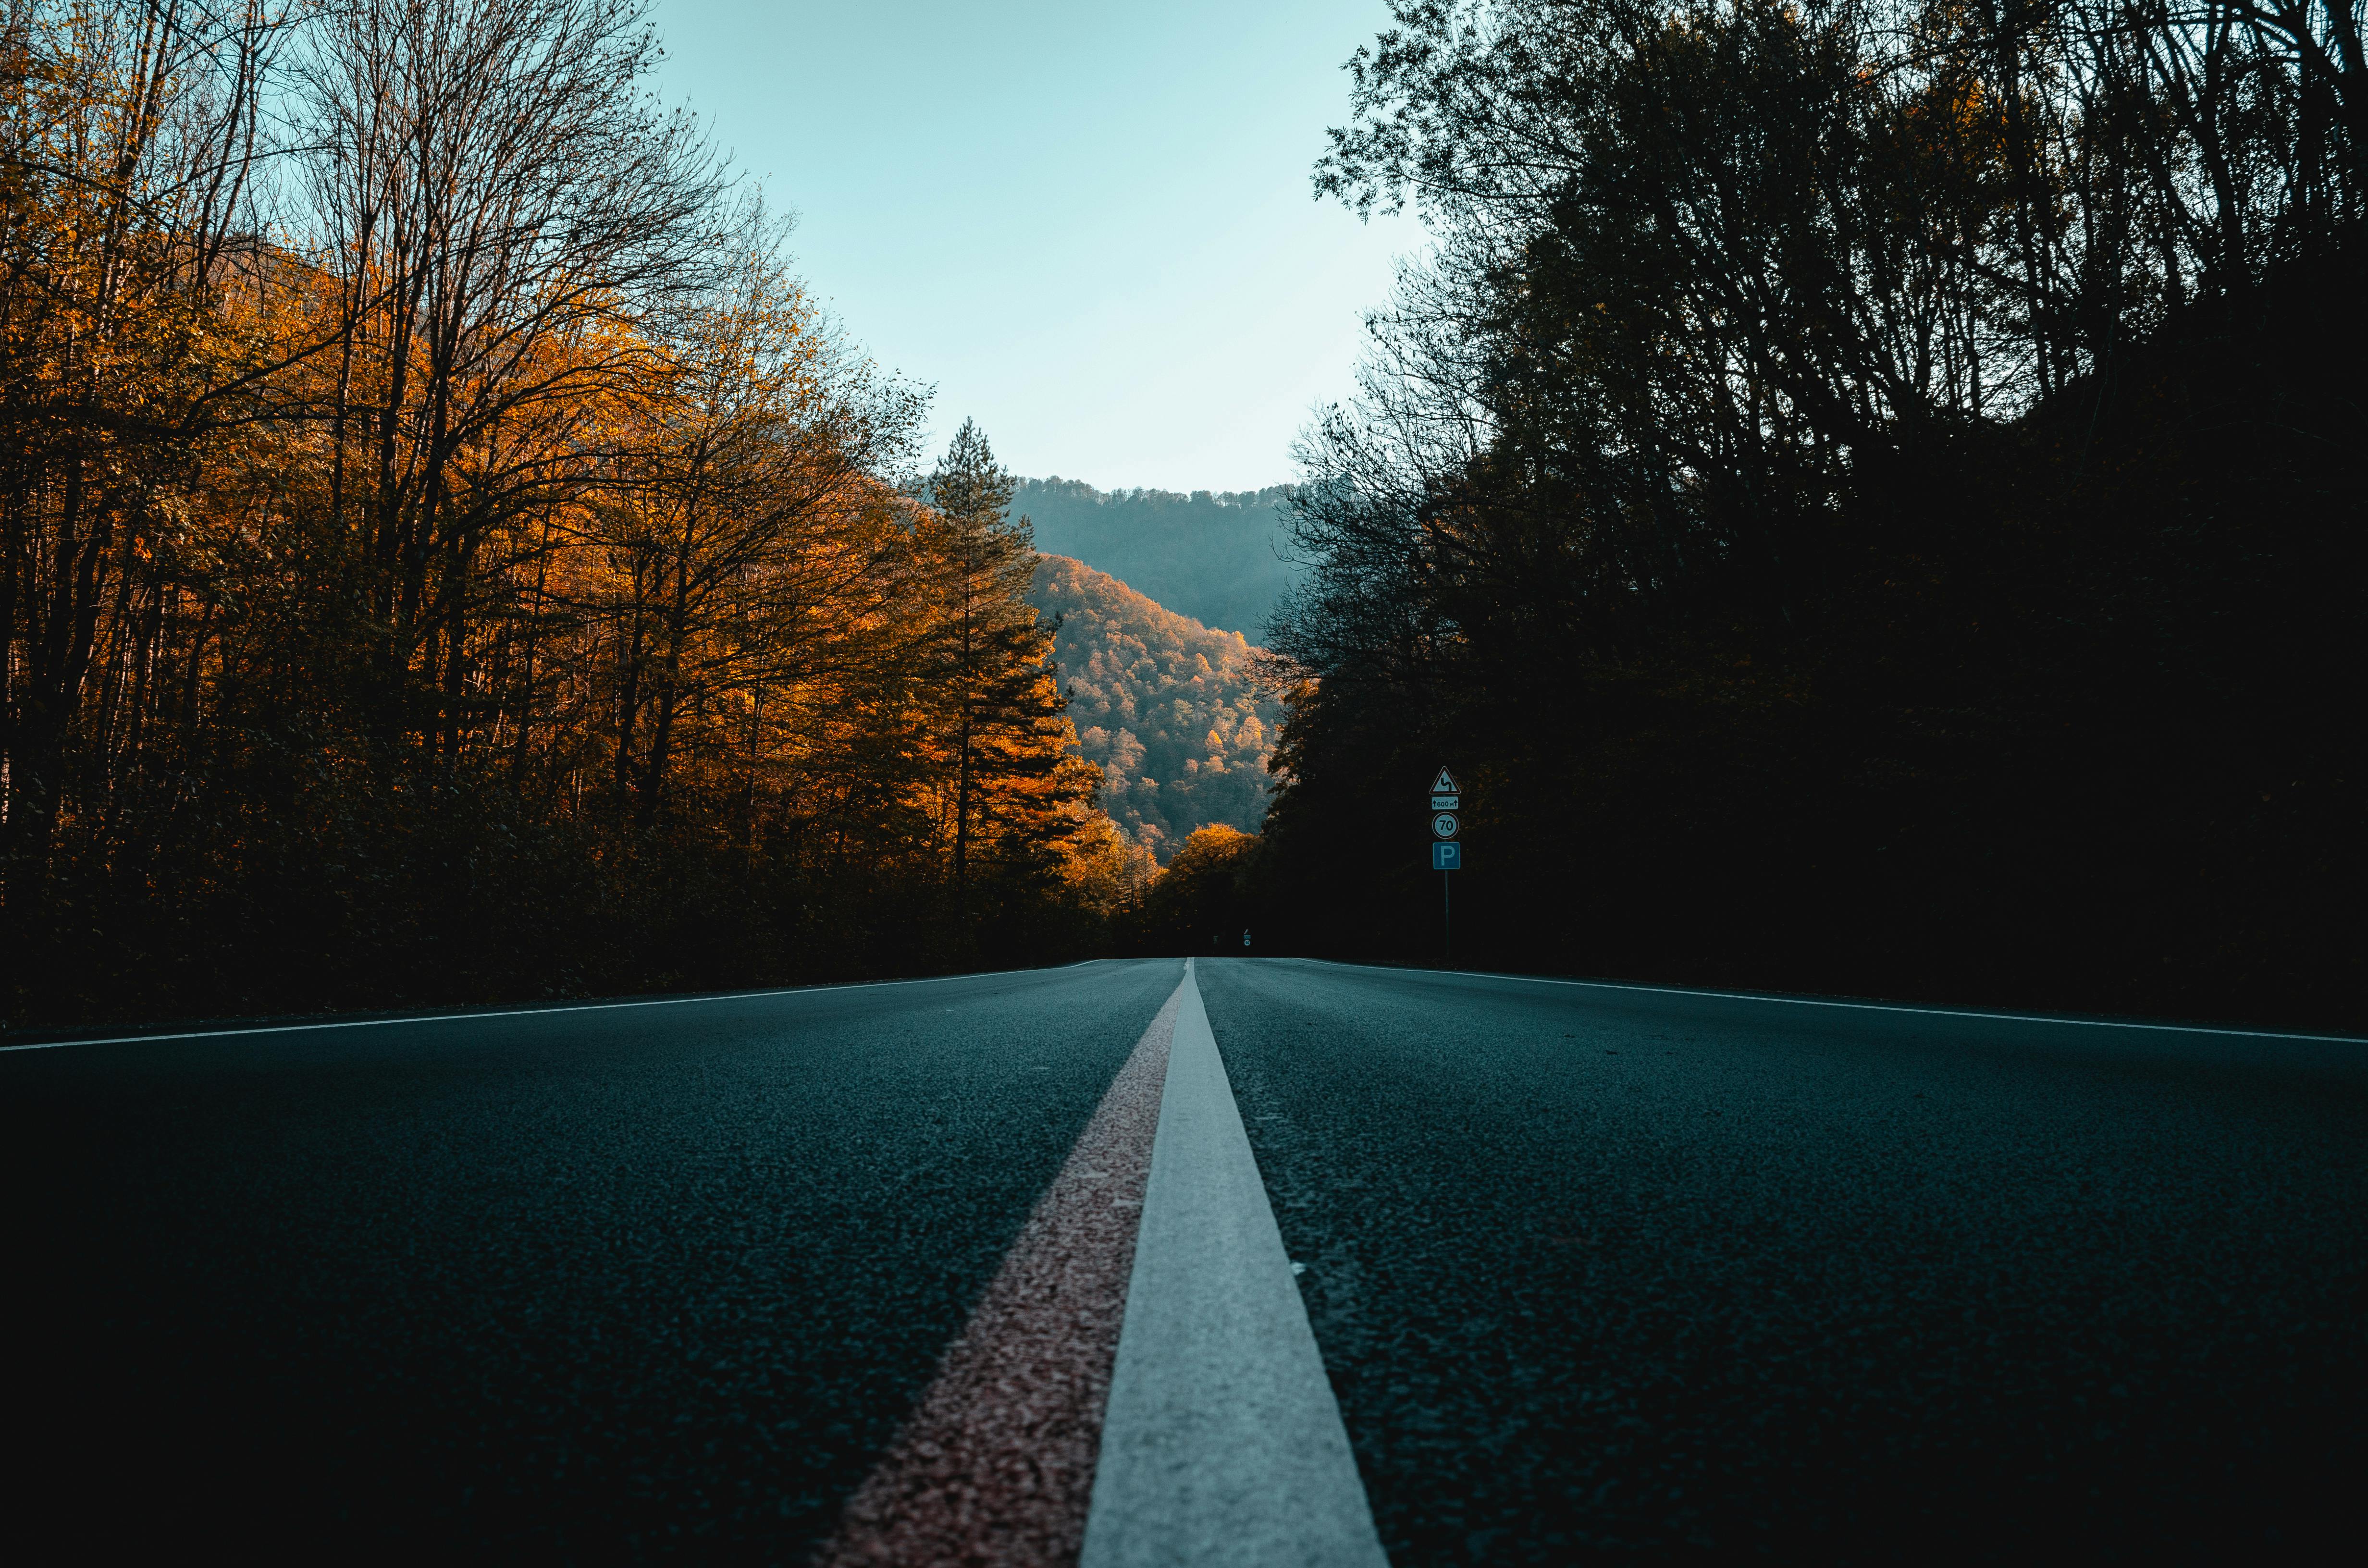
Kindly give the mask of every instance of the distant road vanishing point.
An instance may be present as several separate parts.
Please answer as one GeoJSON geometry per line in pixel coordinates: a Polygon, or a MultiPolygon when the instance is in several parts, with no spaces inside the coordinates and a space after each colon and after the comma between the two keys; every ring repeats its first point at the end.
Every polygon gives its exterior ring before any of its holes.
{"type": "Polygon", "coordinates": [[[2305,1554],[2349,1519],[2368,1403],[2368,1046],[2357,1040],[1269,960],[1129,960],[919,982],[13,1045],[0,1051],[11,1431],[7,1533],[22,1562],[129,1546],[391,1557],[907,1563],[1434,1564],[1753,1555],[1837,1561],[2044,1553],[2148,1561],[2305,1554]]]}

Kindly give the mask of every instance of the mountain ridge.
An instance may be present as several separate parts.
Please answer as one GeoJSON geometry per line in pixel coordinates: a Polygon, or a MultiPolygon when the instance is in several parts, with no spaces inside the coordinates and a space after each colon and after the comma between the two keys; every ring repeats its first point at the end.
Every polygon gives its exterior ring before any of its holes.
{"type": "Polygon", "coordinates": [[[1261,638],[1281,596],[1305,577],[1307,568],[1294,559],[1283,513],[1294,488],[1281,483],[1253,491],[1179,493],[1148,488],[1105,490],[1057,476],[1021,480],[1009,512],[1030,517],[1039,551],[1074,560],[1110,575],[1168,610],[1185,615],[1208,629],[1237,631],[1253,643],[1261,638]]]}
{"type": "Polygon", "coordinates": [[[1193,829],[1214,823],[1256,834],[1262,824],[1271,783],[1267,769],[1281,715],[1281,700],[1259,690],[1254,665],[1262,651],[1235,631],[1212,628],[1072,557],[1042,551],[1028,598],[1042,617],[1061,616],[1053,650],[1084,757],[1103,768],[1102,808],[1133,840],[1147,846],[1165,866],[1193,829]]]}

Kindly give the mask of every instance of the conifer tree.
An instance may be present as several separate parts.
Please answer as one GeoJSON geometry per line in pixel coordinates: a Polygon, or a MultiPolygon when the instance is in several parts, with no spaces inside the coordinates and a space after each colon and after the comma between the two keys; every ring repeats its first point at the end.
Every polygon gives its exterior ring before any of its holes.
{"type": "Polygon", "coordinates": [[[941,627],[931,676],[946,719],[954,764],[953,875],[958,898],[966,902],[974,852],[985,843],[1012,848],[1066,838],[1081,820],[1076,808],[1090,798],[1099,772],[1073,756],[1076,735],[1048,664],[1053,635],[1023,598],[1038,563],[1029,518],[1008,515],[1017,482],[994,458],[988,440],[973,421],[966,420],[928,482],[939,538],[931,553],[941,562],[941,627]]]}

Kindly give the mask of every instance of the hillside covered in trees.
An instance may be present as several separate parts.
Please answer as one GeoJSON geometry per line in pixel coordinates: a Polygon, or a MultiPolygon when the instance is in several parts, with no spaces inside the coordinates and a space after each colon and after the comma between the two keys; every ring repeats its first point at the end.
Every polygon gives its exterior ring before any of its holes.
{"type": "Polygon", "coordinates": [[[1438,244],[1374,321],[1361,397],[1309,433],[1294,529],[1316,567],[1271,639],[1304,676],[1279,748],[1289,769],[1255,868],[1233,879],[1267,931],[1320,951],[1436,958],[1440,877],[1427,869],[1423,784],[1445,763],[1465,786],[1467,865],[1454,890],[1459,962],[1710,983],[2356,1024],[2368,991],[2368,428],[2358,376],[2368,357],[2368,76],[2357,0],[2302,6],[1743,0],[1671,9],[1615,0],[1458,0],[1414,6],[1350,62],[1353,114],[1316,171],[1317,187],[1360,210],[1413,202],[1438,244]]]}
{"type": "Polygon", "coordinates": [[[1238,632],[1257,642],[1283,595],[1307,574],[1293,551],[1284,512],[1290,488],[1279,485],[1254,492],[1194,492],[1188,495],[1149,488],[1102,492],[1083,483],[1056,478],[1022,481],[1013,501],[1014,513],[1030,517],[1041,550],[1075,558],[1121,581],[1166,607],[1209,626],[1238,632]]]}
{"type": "Polygon", "coordinates": [[[0,6],[0,1024],[235,1013],[757,982],[1043,960],[1092,944],[1132,853],[1097,812],[1027,589],[1034,551],[1008,512],[1014,483],[970,425],[925,472],[920,396],[873,369],[787,268],[782,226],[734,187],[695,121],[655,107],[657,40],[635,6],[567,0],[260,7],[102,1],[0,6]]]}
{"type": "Polygon", "coordinates": [[[1166,608],[1116,579],[1064,557],[1042,556],[1029,599],[1048,620],[1059,617],[1054,653],[1084,758],[1102,770],[1101,806],[1133,840],[1166,865],[1194,830],[1212,824],[1255,834],[1265,815],[1270,780],[1267,772],[1281,704],[1254,680],[1255,650],[1236,632],[1213,631],[1166,608]]]}

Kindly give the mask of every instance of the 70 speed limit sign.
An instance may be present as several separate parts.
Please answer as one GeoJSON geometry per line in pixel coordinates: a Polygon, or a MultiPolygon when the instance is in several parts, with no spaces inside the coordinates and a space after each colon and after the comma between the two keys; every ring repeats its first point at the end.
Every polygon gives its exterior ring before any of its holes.
{"type": "Polygon", "coordinates": [[[1455,812],[1440,812],[1434,815],[1431,825],[1436,838],[1442,840],[1454,839],[1459,830],[1459,821],[1455,812]]]}

